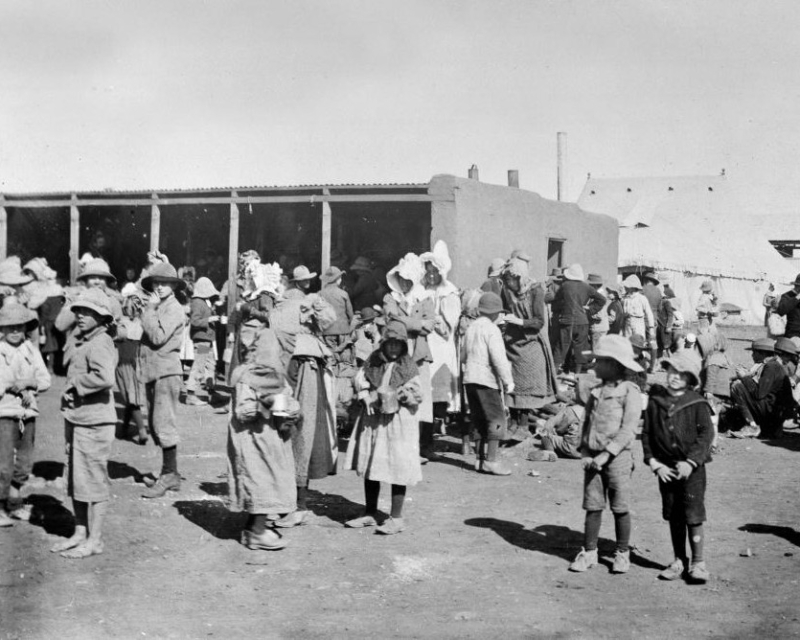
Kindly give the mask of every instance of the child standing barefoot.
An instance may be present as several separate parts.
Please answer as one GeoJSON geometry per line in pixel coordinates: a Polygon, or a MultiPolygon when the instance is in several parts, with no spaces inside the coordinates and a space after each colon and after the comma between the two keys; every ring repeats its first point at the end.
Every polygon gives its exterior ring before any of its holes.
{"type": "Polygon", "coordinates": [[[372,354],[356,378],[359,399],[364,405],[348,447],[346,466],[364,478],[366,507],[364,516],[348,521],[346,527],[359,528],[377,525],[380,482],[392,484],[391,516],[378,527],[378,533],[389,535],[399,533],[405,529],[402,511],[407,486],[415,484],[422,478],[419,454],[419,423],[417,408],[422,397],[419,381],[418,367],[408,352],[408,335],[404,324],[391,320],[385,328],[380,348],[372,354]]]}
{"type": "Polygon", "coordinates": [[[644,460],[658,477],[661,496],[663,517],[669,524],[675,559],[658,577],[665,580],[674,580],[682,576],[687,569],[686,538],[688,532],[692,556],[691,564],[688,568],[688,576],[691,581],[704,584],[710,577],[703,557],[706,475],[705,464],[711,460],[710,451],[714,435],[710,405],[695,389],[699,383],[701,364],[699,357],[687,351],[679,351],[670,358],[661,362],[667,371],[667,386],[654,385],[650,390],[642,435],[644,460]]]}
{"type": "Polygon", "coordinates": [[[75,533],[67,540],[54,545],[51,549],[66,558],[80,559],[103,552],[102,527],[110,495],[110,486],[107,465],[115,435],[116,414],[113,391],[117,361],[117,351],[107,330],[113,319],[110,299],[99,289],[88,289],[70,307],[76,318],[75,340],[63,357],[68,368],[66,388],[62,400],[68,456],[68,494],[72,497],[76,523],[75,533]]]}
{"type": "Polygon", "coordinates": [[[617,543],[612,572],[625,574],[630,568],[629,547],[631,520],[629,509],[630,482],[633,466],[631,447],[642,409],[641,393],[634,383],[625,380],[627,371],[640,372],[642,368],[635,362],[632,346],[628,340],[618,335],[606,335],[599,339],[593,354],[596,360],[595,373],[601,381],[600,385],[592,390],[587,406],[581,442],[582,465],[585,471],[583,507],[585,511],[584,547],[570,566],[571,571],[584,572],[598,563],[597,547],[602,520],[602,512],[608,499],[614,517],[617,543]]]}

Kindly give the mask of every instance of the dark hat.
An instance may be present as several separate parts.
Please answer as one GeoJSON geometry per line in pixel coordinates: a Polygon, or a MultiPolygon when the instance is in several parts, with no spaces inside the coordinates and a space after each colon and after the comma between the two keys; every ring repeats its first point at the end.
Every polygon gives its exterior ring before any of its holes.
{"type": "Polygon", "coordinates": [[[646,345],[645,338],[640,334],[633,334],[628,338],[633,348],[638,349],[645,349],[646,345]]]}
{"type": "Polygon", "coordinates": [[[767,338],[762,338],[755,340],[753,340],[750,347],[745,348],[745,350],[765,352],[766,353],[773,353],[775,350],[775,341],[771,339],[767,338]]]}
{"type": "Polygon", "coordinates": [[[796,356],[800,353],[800,351],[797,346],[791,339],[784,336],[780,336],[775,342],[774,349],[776,352],[780,352],[796,356]]]}
{"type": "Polygon", "coordinates": [[[655,284],[659,284],[660,282],[658,277],[654,272],[650,271],[642,274],[641,278],[643,279],[641,280],[649,280],[655,283],[655,284]]]}
{"type": "Polygon", "coordinates": [[[171,284],[177,290],[183,290],[186,286],[186,282],[182,279],[178,277],[175,267],[166,262],[158,262],[150,267],[147,277],[144,278],[141,283],[143,289],[152,293],[154,283],[159,282],[163,282],[171,284]]]}
{"type": "Polygon", "coordinates": [[[374,320],[380,315],[377,310],[372,307],[364,307],[359,313],[362,322],[368,322],[374,320]]]}
{"type": "Polygon", "coordinates": [[[308,268],[303,265],[301,265],[294,268],[293,273],[291,280],[293,282],[299,281],[310,280],[317,276],[317,272],[310,272],[308,268]]]}
{"type": "Polygon", "coordinates": [[[601,275],[589,273],[587,280],[587,283],[591,285],[603,285],[603,279],[601,275]]]}
{"type": "Polygon", "coordinates": [[[327,284],[331,283],[335,281],[345,274],[346,272],[342,270],[335,266],[329,266],[324,272],[321,276],[320,279],[323,284],[327,284]]]}
{"type": "Polygon", "coordinates": [[[503,309],[502,299],[496,293],[490,292],[485,292],[480,297],[478,305],[478,312],[483,315],[490,315],[501,312],[503,309]]]}
{"type": "Polygon", "coordinates": [[[372,266],[371,262],[368,258],[363,256],[359,256],[350,268],[351,271],[363,271],[368,272],[372,271],[372,266]]]}

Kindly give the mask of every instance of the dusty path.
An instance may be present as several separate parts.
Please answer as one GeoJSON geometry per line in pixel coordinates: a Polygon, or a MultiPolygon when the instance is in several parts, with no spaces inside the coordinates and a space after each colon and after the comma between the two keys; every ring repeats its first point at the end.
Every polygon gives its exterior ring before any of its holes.
{"type": "MultiPolygon", "coordinates": [[[[641,465],[641,446],[636,444],[634,539],[637,549],[631,573],[616,577],[604,565],[585,574],[570,574],[566,566],[582,542],[581,475],[578,462],[534,463],[515,459],[514,475],[505,479],[478,475],[464,468],[458,454],[424,468],[425,481],[411,490],[407,510],[408,532],[390,538],[343,528],[341,522],[359,511],[363,499],[360,481],[350,471],[312,485],[314,517],[310,525],[287,532],[292,546],[281,552],[250,552],[236,542],[242,518],[224,508],[226,419],[205,408],[180,408],[185,424],[180,468],[186,479],[182,492],[156,501],[143,501],[135,475],[157,469],[156,449],[117,441],[111,466],[114,498],[109,519],[105,554],[80,561],[63,559],[47,551],[57,535],[69,534],[72,524],[63,506],[61,423],[56,409],[60,382],[42,401],[48,418],[39,421],[36,478],[27,491],[36,505],[33,522],[0,531],[0,638],[282,638],[446,637],[451,638],[585,638],[800,637],[798,582],[800,575],[800,531],[797,491],[800,468],[800,431],[791,431],[778,443],[727,440],[709,469],[707,561],[714,577],[706,586],[659,582],[655,574],[671,558],[667,527],[660,521],[658,492],[653,475],[641,465]],[[542,474],[537,479],[526,474],[534,467],[542,474]]],[[[613,520],[606,514],[600,549],[612,550],[613,520]]]]}

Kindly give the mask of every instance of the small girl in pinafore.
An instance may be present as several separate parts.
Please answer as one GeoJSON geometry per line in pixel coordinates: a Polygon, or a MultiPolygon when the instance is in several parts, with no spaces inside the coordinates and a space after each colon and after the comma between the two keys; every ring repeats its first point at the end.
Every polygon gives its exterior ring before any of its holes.
{"type": "Polygon", "coordinates": [[[116,343],[119,359],[115,374],[116,385],[124,408],[122,430],[125,438],[132,419],[138,431],[129,438],[136,444],[145,445],[149,439],[141,408],[146,404],[144,385],[139,370],[139,350],[143,329],[139,318],[143,307],[141,290],[134,283],[128,283],[123,288],[122,318],[117,329],[116,343]]]}
{"type": "Polygon", "coordinates": [[[418,406],[422,399],[418,367],[408,352],[408,334],[402,322],[390,321],[385,328],[380,348],[374,352],[357,375],[358,398],[364,405],[348,447],[346,467],[354,470],[365,479],[365,515],[346,522],[347,527],[360,528],[378,525],[378,503],[381,481],[391,484],[391,515],[377,529],[378,533],[389,535],[399,533],[405,529],[402,512],[407,486],[417,484],[422,478],[419,454],[419,427],[418,406]]]}

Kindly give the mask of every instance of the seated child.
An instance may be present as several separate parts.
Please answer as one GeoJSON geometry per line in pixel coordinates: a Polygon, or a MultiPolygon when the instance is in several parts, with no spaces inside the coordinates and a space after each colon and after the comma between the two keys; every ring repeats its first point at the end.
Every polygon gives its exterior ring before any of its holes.
{"type": "Polygon", "coordinates": [[[699,383],[701,364],[699,358],[683,349],[661,363],[667,369],[667,386],[655,385],[651,388],[642,435],[644,459],[658,478],[662,502],[662,516],[669,524],[674,556],[674,561],[659,574],[659,579],[675,580],[688,571],[689,580],[704,584],[709,578],[703,555],[705,508],[706,473],[705,466],[711,459],[710,452],[714,431],[711,419],[711,408],[707,401],[695,390],[699,383]],[[690,566],[686,553],[687,530],[692,554],[690,566]]]}
{"type": "Polygon", "coordinates": [[[36,314],[10,298],[0,310],[0,527],[13,526],[13,519],[28,520],[31,512],[30,506],[23,504],[20,493],[32,470],[37,411],[36,395],[50,387],[51,379],[40,352],[26,337],[38,324],[36,314]]]}
{"type": "Polygon", "coordinates": [[[583,548],[569,567],[571,571],[584,572],[598,563],[598,543],[603,511],[608,500],[614,516],[617,542],[612,572],[625,573],[630,569],[629,546],[631,519],[629,508],[630,480],[633,469],[631,447],[642,411],[641,395],[638,386],[625,379],[629,372],[639,373],[642,368],[635,360],[632,345],[626,338],[616,335],[606,335],[599,340],[594,352],[596,362],[594,370],[602,384],[592,390],[587,404],[580,449],[585,476],[583,507],[586,512],[583,548]]]}

